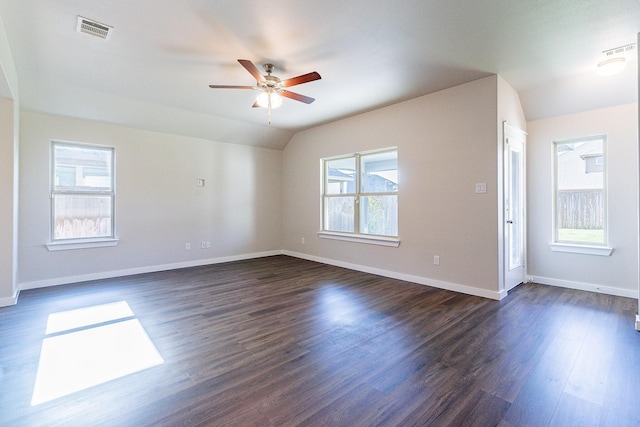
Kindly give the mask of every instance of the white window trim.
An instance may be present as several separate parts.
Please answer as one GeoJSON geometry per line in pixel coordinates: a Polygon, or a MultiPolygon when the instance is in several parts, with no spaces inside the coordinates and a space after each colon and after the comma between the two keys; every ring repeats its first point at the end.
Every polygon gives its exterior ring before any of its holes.
{"type": "Polygon", "coordinates": [[[57,251],[82,249],[117,246],[119,239],[115,238],[101,238],[99,239],[90,239],[84,240],[78,239],[68,240],[64,241],[64,240],[46,243],[46,246],[49,251],[57,251]]]}
{"type": "Polygon", "coordinates": [[[550,243],[550,247],[552,251],[557,252],[571,253],[591,255],[604,256],[609,256],[613,253],[614,248],[606,246],[595,246],[575,244],[557,243],[550,243]]]}
{"type": "MultiPolygon", "coordinates": [[[[359,152],[346,155],[321,158],[321,196],[320,229],[317,234],[320,238],[370,244],[391,247],[397,247],[401,244],[398,236],[384,236],[359,233],[358,231],[350,232],[340,232],[324,230],[325,218],[325,197],[336,197],[353,196],[356,200],[356,208],[361,197],[371,195],[391,195],[398,196],[398,192],[364,193],[360,192],[360,158],[364,155],[394,151],[398,152],[398,147],[394,146],[385,148],[359,152]],[[326,195],[325,190],[327,169],[326,162],[332,160],[346,158],[355,156],[356,162],[356,176],[358,177],[355,194],[346,194],[326,195]]],[[[356,214],[354,226],[354,230],[359,230],[359,214],[356,214]]]]}
{"type": "Polygon", "coordinates": [[[62,140],[51,140],[50,151],[50,218],[50,230],[49,241],[45,245],[49,251],[55,251],[81,249],[116,246],[120,240],[116,236],[115,202],[116,204],[115,178],[116,170],[115,147],[109,146],[62,140]],[[83,238],[65,239],[53,240],[54,231],[53,204],[53,196],[54,192],[53,185],[54,180],[53,155],[53,151],[56,144],[86,147],[92,147],[96,149],[104,149],[112,151],[112,161],[111,180],[112,190],[107,192],[102,193],[112,195],[112,206],[111,225],[112,235],[95,238],[83,238]]]}
{"type": "Polygon", "coordinates": [[[321,238],[368,244],[391,247],[398,247],[400,244],[400,239],[395,237],[382,236],[350,233],[343,233],[327,231],[320,231],[316,234],[321,238]]]}

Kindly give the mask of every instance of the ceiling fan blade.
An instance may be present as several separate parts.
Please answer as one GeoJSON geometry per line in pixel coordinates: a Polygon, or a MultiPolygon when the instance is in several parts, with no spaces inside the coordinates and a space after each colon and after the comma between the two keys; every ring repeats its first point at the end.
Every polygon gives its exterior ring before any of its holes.
{"type": "Polygon", "coordinates": [[[238,61],[256,80],[260,82],[264,82],[266,80],[264,76],[262,75],[258,69],[251,61],[242,59],[238,59],[238,61]]]}
{"type": "Polygon", "coordinates": [[[208,86],[211,88],[216,88],[235,89],[255,89],[255,87],[253,86],[232,85],[212,85],[214,84],[208,86]]]}
{"type": "Polygon", "coordinates": [[[279,94],[281,95],[288,98],[308,104],[309,104],[315,101],[315,99],[310,97],[306,96],[300,94],[285,90],[284,90],[279,94]]]}
{"type": "Polygon", "coordinates": [[[320,73],[314,72],[309,73],[288,79],[281,82],[283,87],[289,87],[305,83],[312,81],[321,79],[320,73]]]}

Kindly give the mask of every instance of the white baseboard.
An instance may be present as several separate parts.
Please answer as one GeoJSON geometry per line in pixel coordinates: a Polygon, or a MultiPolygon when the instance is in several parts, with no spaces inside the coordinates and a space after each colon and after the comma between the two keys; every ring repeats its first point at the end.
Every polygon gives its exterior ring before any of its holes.
{"type": "Polygon", "coordinates": [[[640,331],[640,314],[638,315],[636,315],[636,322],[635,324],[636,330],[640,331]]]}
{"type": "Polygon", "coordinates": [[[601,285],[581,282],[570,281],[558,279],[536,276],[528,276],[529,281],[542,284],[566,288],[593,292],[611,295],[631,298],[638,299],[638,290],[627,289],[601,285]]]}
{"type": "Polygon", "coordinates": [[[294,252],[288,251],[281,252],[286,255],[330,265],[382,276],[433,287],[457,292],[482,297],[496,300],[500,300],[505,297],[508,293],[487,290],[459,284],[430,279],[423,277],[405,274],[351,263],[294,252]]]}
{"type": "MultiPolygon", "coordinates": [[[[140,274],[222,263],[278,255],[285,255],[349,269],[447,290],[497,300],[501,300],[507,296],[507,291],[492,291],[471,286],[448,282],[366,266],[285,250],[269,251],[206,259],[128,269],[56,278],[20,283],[19,288],[13,297],[0,298],[0,307],[13,305],[17,304],[19,290],[25,290],[96,280],[140,274]]],[[[528,276],[528,280],[542,284],[638,299],[638,291],[634,290],[535,276],[528,276]]],[[[636,328],[640,330],[639,320],[636,320],[636,328]]]]}
{"type": "Polygon", "coordinates": [[[264,257],[277,255],[281,255],[283,251],[271,251],[230,256],[167,264],[112,271],[48,279],[23,283],[19,284],[19,289],[24,290],[33,289],[96,280],[162,271],[201,266],[264,257]]]}
{"type": "Polygon", "coordinates": [[[19,290],[15,291],[14,295],[10,297],[6,297],[0,298],[0,307],[4,307],[11,306],[17,304],[19,294],[19,290]]]}

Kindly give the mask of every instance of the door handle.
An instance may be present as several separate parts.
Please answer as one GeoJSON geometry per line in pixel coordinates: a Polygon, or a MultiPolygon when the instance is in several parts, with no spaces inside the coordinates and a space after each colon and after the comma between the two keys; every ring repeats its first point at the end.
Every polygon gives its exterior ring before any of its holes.
{"type": "Polygon", "coordinates": [[[506,224],[513,224],[513,222],[514,221],[510,220],[505,221],[508,223],[506,224]]]}

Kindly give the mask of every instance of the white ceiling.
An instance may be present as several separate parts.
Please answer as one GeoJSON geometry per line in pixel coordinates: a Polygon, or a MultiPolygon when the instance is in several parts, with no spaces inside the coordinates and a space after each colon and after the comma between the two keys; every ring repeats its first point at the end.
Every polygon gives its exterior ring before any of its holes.
{"type": "Polygon", "coordinates": [[[295,131],[433,92],[497,73],[518,91],[528,120],[637,101],[637,69],[635,61],[621,74],[607,78],[595,74],[595,65],[604,58],[602,51],[635,42],[640,28],[640,0],[331,0],[317,1],[295,0],[49,0],[0,0],[0,11],[19,76],[19,97],[22,108],[222,141],[282,149],[295,131]],[[255,79],[237,62],[238,58],[251,60],[258,66],[271,61],[277,68],[274,74],[284,79],[316,70],[323,79],[294,87],[290,90],[318,99],[310,105],[286,99],[284,105],[272,113],[272,125],[268,125],[265,109],[250,108],[257,93],[249,90],[209,89],[208,84],[255,85],[255,79]],[[75,31],[78,14],[114,27],[110,40],[105,41],[75,31]]]}

